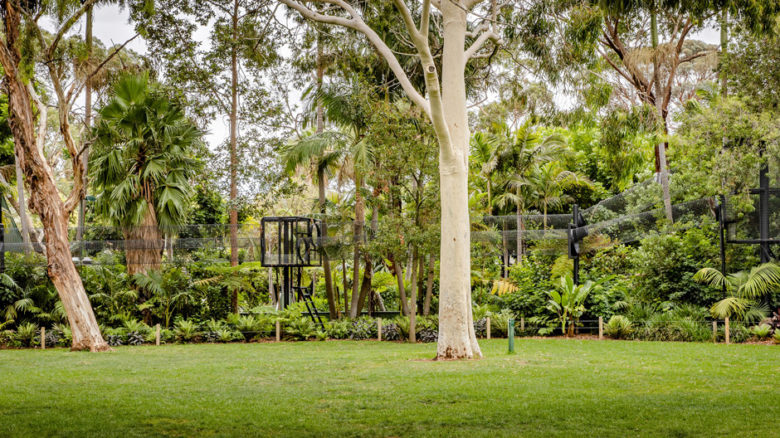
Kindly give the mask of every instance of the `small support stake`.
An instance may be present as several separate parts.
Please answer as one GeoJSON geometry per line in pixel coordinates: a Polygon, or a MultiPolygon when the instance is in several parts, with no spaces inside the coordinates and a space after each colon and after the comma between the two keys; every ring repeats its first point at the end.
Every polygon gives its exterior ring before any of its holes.
{"type": "Polygon", "coordinates": [[[713,337],[713,342],[716,343],[717,343],[717,321],[713,321],[712,323],[713,337]]]}
{"type": "Polygon", "coordinates": [[[729,317],[726,317],[725,320],[725,342],[727,345],[730,344],[730,332],[729,317]]]}
{"type": "Polygon", "coordinates": [[[381,318],[378,318],[377,321],[377,337],[378,341],[382,341],[382,322],[381,318]]]}
{"type": "Polygon", "coordinates": [[[157,325],[156,323],[155,334],[155,344],[156,346],[160,346],[161,328],[159,322],[157,325]]]}
{"type": "Polygon", "coordinates": [[[599,316],[598,321],[598,336],[599,340],[603,340],[603,317],[599,316]]]}
{"type": "Polygon", "coordinates": [[[524,317],[521,316],[520,323],[520,329],[521,333],[524,333],[525,331],[525,322],[524,317]]]}
{"type": "Polygon", "coordinates": [[[508,353],[511,354],[515,352],[514,340],[515,334],[514,326],[515,320],[513,319],[509,319],[508,322],[507,332],[508,340],[508,353]]]}
{"type": "Polygon", "coordinates": [[[276,323],[276,342],[280,342],[281,338],[281,324],[279,320],[277,320],[276,323]]]}
{"type": "Polygon", "coordinates": [[[486,320],[486,337],[487,339],[491,339],[491,321],[490,317],[487,317],[486,320]]]}
{"type": "Polygon", "coordinates": [[[41,327],[41,336],[40,334],[41,340],[41,349],[44,350],[45,350],[46,346],[45,335],[45,331],[46,331],[45,327],[41,327]]]}

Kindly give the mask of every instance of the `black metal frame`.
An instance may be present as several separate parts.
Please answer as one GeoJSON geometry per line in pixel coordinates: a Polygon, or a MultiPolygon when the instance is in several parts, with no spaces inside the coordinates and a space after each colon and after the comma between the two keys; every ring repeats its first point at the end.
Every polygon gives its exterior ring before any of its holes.
{"type": "MultiPolygon", "coordinates": [[[[759,239],[729,239],[726,232],[727,225],[731,222],[726,219],[725,200],[725,195],[721,195],[718,210],[718,214],[720,241],[720,252],[722,272],[725,274],[727,268],[726,263],[725,250],[726,244],[737,244],[760,245],[760,253],[761,263],[766,263],[779,257],[772,252],[771,245],[780,245],[780,240],[769,238],[769,198],[772,194],[780,196],[780,188],[776,188],[770,187],[769,176],[769,167],[767,162],[763,162],[761,166],[759,174],[759,189],[750,189],[749,193],[755,195],[759,195],[759,205],[758,209],[759,225],[759,239]]],[[[760,149],[760,155],[763,156],[764,149],[760,149]]]]}
{"type": "Polygon", "coordinates": [[[318,323],[324,331],[324,324],[313,302],[314,288],[314,280],[307,286],[302,286],[303,268],[321,266],[321,256],[319,250],[321,246],[321,220],[298,216],[287,217],[263,217],[261,221],[261,266],[277,269],[277,280],[278,300],[280,308],[284,309],[296,298],[304,302],[308,313],[313,322],[318,323]],[[269,240],[267,236],[271,223],[276,225],[276,242],[269,247],[269,240]],[[275,260],[269,259],[267,250],[272,250],[276,256],[275,260]]]}
{"type": "Polygon", "coordinates": [[[588,234],[586,227],[587,224],[579,210],[579,206],[575,203],[572,208],[572,221],[568,226],[567,234],[568,248],[568,254],[569,258],[573,259],[573,281],[575,285],[579,285],[580,258],[581,248],[581,242],[588,234]]]}

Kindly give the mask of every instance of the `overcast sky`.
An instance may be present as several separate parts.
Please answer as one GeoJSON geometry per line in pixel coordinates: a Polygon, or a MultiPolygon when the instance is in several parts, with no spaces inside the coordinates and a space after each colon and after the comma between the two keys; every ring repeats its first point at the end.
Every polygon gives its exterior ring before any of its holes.
{"type": "MultiPolygon", "coordinates": [[[[112,5],[96,7],[94,15],[93,33],[95,37],[99,39],[109,46],[115,43],[122,43],[134,35],[134,29],[129,20],[127,11],[122,11],[118,6],[112,5]]],[[[227,137],[229,130],[227,117],[212,121],[207,138],[209,145],[214,148],[227,137]]],[[[713,28],[709,28],[692,35],[692,39],[698,39],[711,44],[719,44],[719,31],[713,28]]],[[[143,54],[147,52],[147,47],[143,38],[137,38],[127,46],[135,51],[143,54]]],[[[207,36],[208,29],[203,29],[199,32],[204,40],[207,36]]],[[[565,102],[557,102],[561,99],[556,99],[556,104],[560,105],[565,102]]],[[[81,32],[77,26],[76,31],[81,32]]]]}

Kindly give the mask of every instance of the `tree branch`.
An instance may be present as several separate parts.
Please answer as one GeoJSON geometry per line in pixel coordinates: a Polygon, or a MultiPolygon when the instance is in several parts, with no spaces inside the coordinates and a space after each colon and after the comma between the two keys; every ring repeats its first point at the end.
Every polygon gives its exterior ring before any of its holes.
{"type": "Polygon", "coordinates": [[[296,11],[306,18],[314,21],[346,27],[357,31],[365,35],[378,52],[386,61],[400,83],[407,96],[416,104],[430,117],[431,113],[430,106],[424,97],[415,89],[400,63],[391,50],[376,32],[365,23],[351,6],[340,0],[314,0],[340,6],[353,17],[350,19],[317,13],[294,0],[277,0],[296,11]]]}

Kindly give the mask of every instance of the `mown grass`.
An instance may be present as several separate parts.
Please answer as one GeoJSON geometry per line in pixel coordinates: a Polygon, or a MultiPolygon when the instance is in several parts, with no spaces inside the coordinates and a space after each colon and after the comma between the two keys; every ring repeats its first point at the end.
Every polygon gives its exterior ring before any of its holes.
{"type": "Polygon", "coordinates": [[[777,377],[780,372],[780,348],[774,346],[518,339],[516,355],[506,355],[506,340],[481,341],[486,358],[478,361],[432,362],[435,345],[340,341],[328,342],[122,347],[105,354],[74,353],[64,350],[28,351],[0,351],[0,436],[423,436],[777,436],[780,402],[777,377]]]}

